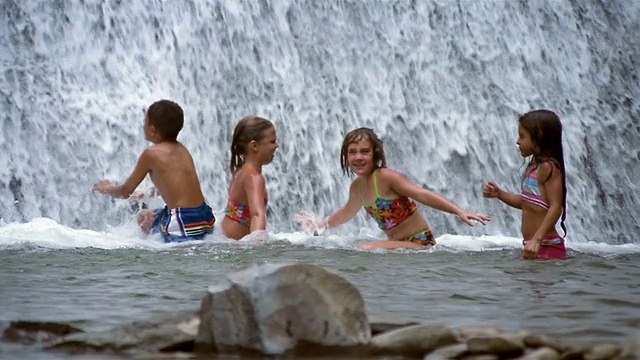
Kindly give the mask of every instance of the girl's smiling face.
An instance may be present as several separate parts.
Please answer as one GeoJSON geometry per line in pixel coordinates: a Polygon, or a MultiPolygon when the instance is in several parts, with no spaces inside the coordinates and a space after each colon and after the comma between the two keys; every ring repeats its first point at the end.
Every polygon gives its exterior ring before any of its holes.
{"type": "Polygon", "coordinates": [[[373,159],[374,155],[373,151],[373,147],[370,141],[366,139],[363,139],[356,141],[349,144],[347,150],[347,160],[350,170],[355,174],[359,176],[368,174],[373,171],[373,159]]]}

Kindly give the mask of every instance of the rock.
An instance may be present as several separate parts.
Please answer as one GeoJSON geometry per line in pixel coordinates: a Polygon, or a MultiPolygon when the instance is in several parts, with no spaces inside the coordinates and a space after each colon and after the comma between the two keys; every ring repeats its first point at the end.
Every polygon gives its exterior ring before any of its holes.
{"type": "Polygon", "coordinates": [[[75,353],[146,351],[154,352],[165,351],[193,351],[194,342],[200,320],[198,314],[192,311],[160,315],[148,321],[136,322],[111,330],[94,333],[79,333],[66,336],[60,341],[47,348],[51,350],[60,350],[75,353]]]}
{"type": "Polygon", "coordinates": [[[483,325],[468,325],[462,326],[459,330],[459,335],[460,341],[465,341],[471,338],[476,337],[496,337],[505,333],[499,328],[493,326],[483,325]]]}
{"type": "Polygon", "coordinates": [[[241,349],[276,355],[295,350],[303,351],[306,346],[334,347],[355,347],[367,344],[372,336],[362,297],[358,290],[344,279],[317,266],[308,264],[264,264],[253,266],[231,274],[219,285],[210,287],[201,304],[201,322],[196,340],[196,351],[232,352],[241,349]]]}
{"type": "Polygon", "coordinates": [[[616,360],[636,360],[640,359],[640,333],[637,334],[626,339],[623,346],[622,352],[616,360]]]}
{"type": "Polygon", "coordinates": [[[457,344],[451,345],[439,348],[425,356],[422,360],[438,360],[455,359],[459,358],[465,354],[468,350],[468,346],[464,343],[457,344]]]}
{"type": "Polygon", "coordinates": [[[419,324],[416,322],[407,321],[399,320],[394,320],[381,317],[377,316],[369,316],[368,319],[370,326],[372,335],[377,335],[388,331],[419,324]]]}
{"type": "Polygon", "coordinates": [[[596,344],[583,354],[585,360],[604,360],[613,359],[621,353],[622,349],[620,346],[611,344],[596,344]]]}
{"type": "Polygon", "coordinates": [[[559,353],[555,350],[551,348],[547,347],[541,347],[534,350],[528,352],[524,355],[518,358],[518,360],[558,360],[560,357],[559,353]]]}
{"type": "Polygon", "coordinates": [[[59,340],[63,337],[70,334],[82,332],[82,330],[65,323],[44,322],[32,321],[12,321],[2,334],[2,340],[27,344],[53,342],[51,341],[59,340]]]}
{"type": "Polygon", "coordinates": [[[467,343],[470,353],[475,354],[496,354],[510,356],[508,357],[518,356],[524,352],[525,347],[518,335],[499,335],[498,336],[476,337],[469,338],[466,343],[467,343]]]}
{"type": "Polygon", "coordinates": [[[381,334],[372,338],[371,345],[376,352],[386,354],[399,354],[409,356],[422,356],[438,348],[456,343],[456,338],[455,334],[452,330],[441,324],[422,324],[402,328],[381,334]]]}

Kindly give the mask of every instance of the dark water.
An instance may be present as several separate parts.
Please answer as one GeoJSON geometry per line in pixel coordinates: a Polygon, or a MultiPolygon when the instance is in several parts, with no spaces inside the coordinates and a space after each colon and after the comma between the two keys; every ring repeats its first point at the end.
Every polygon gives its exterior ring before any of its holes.
{"type": "MultiPolygon", "coordinates": [[[[459,251],[442,245],[428,252],[365,252],[342,248],[334,249],[292,244],[286,241],[275,241],[262,246],[202,242],[158,249],[140,249],[132,248],[107,250],[92,248],[54,250],[36,247],[0,251],[1,321],[28,320],[68,322],[88,331],[102,330],[167,312],[196,309],[208,285],[215,283],[229,272],[254,263],[309,263],[318,265],[349,280],[361,291],[369,314],[398,319],[441,322],[453,328],[471,324],[491,324],[506,330],[526,330],[537,333],[553,335],[570,342],[620,342],[640,328],[640,254],[599,255],[570,250],[566,261],[521,261],[518,249],[471,251],[459,251]]],[[[35,349],[17,348],[12,344],[0,343],[0,355],[41,354],[35,349]]]]}

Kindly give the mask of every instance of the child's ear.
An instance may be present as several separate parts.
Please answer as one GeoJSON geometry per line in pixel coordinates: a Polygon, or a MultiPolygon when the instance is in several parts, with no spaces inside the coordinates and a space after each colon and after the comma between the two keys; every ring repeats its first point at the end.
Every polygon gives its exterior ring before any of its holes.
{"type": "Polygon", "coordinates": [[[256,140],[252,140],[249,144],[249,148],[254,151],[257,151],[258,147],[258,142],[256,140]]]}

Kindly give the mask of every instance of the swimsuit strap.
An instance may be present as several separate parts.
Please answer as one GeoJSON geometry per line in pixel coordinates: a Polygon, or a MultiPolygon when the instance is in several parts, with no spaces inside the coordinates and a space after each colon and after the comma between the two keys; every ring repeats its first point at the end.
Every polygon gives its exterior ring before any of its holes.
{"type": "Polygon", "coordinates": [[[361,204],[366,208],[366,207],[370,207],[374,205],[378,200],[381,197],[378,190],[377,184],[376,173],[378,172],[379,168],[375,170],[374,170],[373,174],[374,188],[376,196],[376,197],[371,203],[367,204],[364,203],[361,192],[361,185],[359,181],[358,192],[360,199],[361,204]]]}

